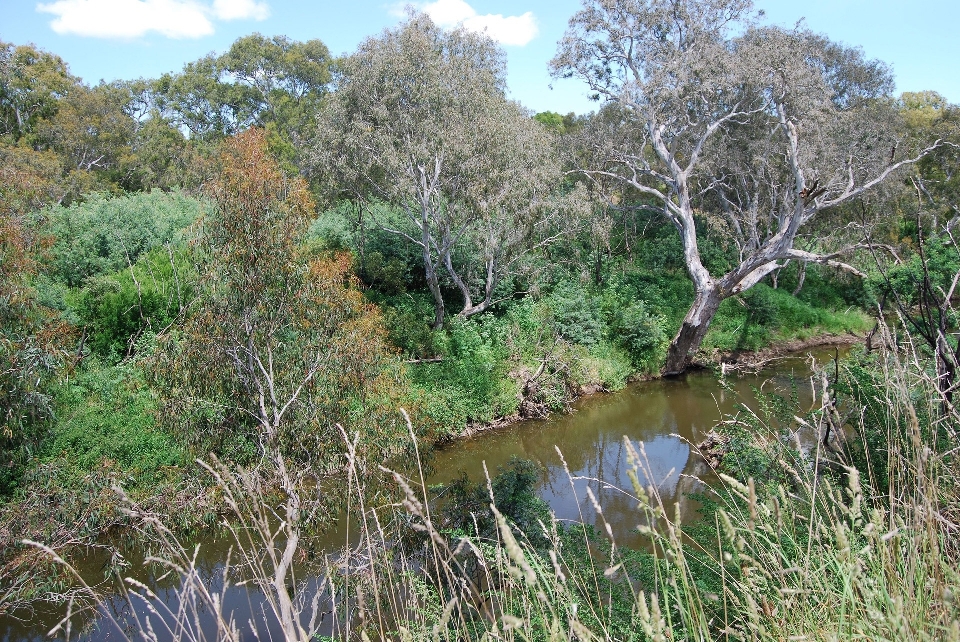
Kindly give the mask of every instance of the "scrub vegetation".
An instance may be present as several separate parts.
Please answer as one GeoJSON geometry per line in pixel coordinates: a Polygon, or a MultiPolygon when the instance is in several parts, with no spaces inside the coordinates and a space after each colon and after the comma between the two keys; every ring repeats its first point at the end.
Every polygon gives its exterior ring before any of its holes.
{"type": "Polygon", "coordinates": [[[55,634],[71,637],[83,611],[98,608],[105,628],[120,594],[135,606],[115,633],[157,639],[245,639],[247,629],[283,639],[667,640],[960,639],[958,617],[957,344],[959,110],[933,91],[895,96],[889,67],[815,33],[762,25],[747,0],[586,0],[559,45],[551,72],[583,80],[599,101],[591,114],[532,113],[506,96],[505,53],[483,34],[439,28],[419,13],[334,60],[321,42],[252,35],[160,79],[87,85],[60,58],[32,45],[0,44],[0,618],[28,618],[39,603],[67,611],[55,634]],[[817,402],[812,410],[778,398],[723,419],[704,446],[722,479],[701,497],[701,519],[690,525],[640,481],[648,464],[642,444],[627,443],[643,550],[618,546],[594,497],[598,527],[559,522],[535,492],[536,464],[518,459],[478,485],[465,477],[439,488],[424,483],[432,448],[484,428],[567,411],[578,397],[696,368],[734,369],[749,353],[829,339],[866,344],[817,375],[817,402]],[[152,552],[142,565],[179,597],[176,610],[137,579],[113,544],[131,536],[152,552]],[[217,581],[200,572],[187,538],[216,533],[234,545],[217,581]],[[342,515],[351,521],[353,541],[337,556],[313,545],[342,515]],[[70,562],[109,549],[105,584],[91,588],[70,562]],[[247,589],[262,602],[251,622],[236,621],[221,597],[247,589]],[[812,450],[792,439],[799,429],[815,436],[812,450]]]}

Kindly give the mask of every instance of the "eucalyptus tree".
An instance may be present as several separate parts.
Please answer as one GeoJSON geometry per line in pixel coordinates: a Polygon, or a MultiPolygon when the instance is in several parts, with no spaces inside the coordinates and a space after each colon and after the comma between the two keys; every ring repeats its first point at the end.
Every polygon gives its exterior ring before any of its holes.
{"type": "Polygon", "coordinates": [[[288,175],[269,150],[264,131],[254,128],[223,141],[217,161],[218,173],[205,187],[211,207],[200,222],[197,250],[198,300],[184,309],[182,322],[160,334],[151,372],[162,406],[160,420],[198,453],[214,453],[209,466],[238,522],[230,530],[250,573],[248,581],[262,590],[285,641],[311,640],[300,614],[306,609],[293,590],[299,561],[294,557],[309,525],[321,523],[345,509],[345,493],[318,492],[329,478],[345,473],[376,474],[377,468],[364,461],[387,461],[405,449],[404,428],[393,410],[402,381],[391,368],[392,359],[383,322],[376,307],[366,301],[351,277],[351,258],[346,254],[312,258],[299,245],[315,209],[304,179],[288,175]],[[264,504],[264,481],[277,484],[282,492],[264,504]],[[250,468],[233,473],[233,462],[250,468]],[[214,457],[235,460],[221,465],[214,457]]]}
{"type": "Polygon", "coordinates": [[[295,41],[284,36],[264,37],[258,33],[237,39],[227,52],[219,56],[211,54],[187,64],[180,74],[166,74],[154,82],[153,91],[156,104],[167,118],[199,138],[220,138],[255,126],[274,129],[276,133],[288,139],[313,126],[312,116],[325,96],[330,78],[330,53],[321,40],[295,41]]]}
{"type": "Polygon", "coordinates": [[[218,161],[218,175],[205,187],[214,208],[203,217],[197,247],[197,301],[185,306],[183,322],[161,334],[153,371],[163,406],[163,420],[194,449],[243,459],[258,451],[282,473],[288,459],[303,465],[303,474],[330,475],[341,467],[344,444],[338,426],[361,433],[361,444],[376,449],[381,461],[398,442],[388,431],[399,426],[389,401],[396,387],[389,373],[391,358],[382,321],[375,307],[366,302],[350,277],[350,258],[346,254],[310,260],[298,247],[315,209],[304,179],[287,175],[268,148],[264,132],[255,128],[224,141],[218,161]]]}
{"type": "Polygon", "coordinates": [[[33,143],[31,136],[38,121],[55,115],[60,100],[79,84],[79,80],[71,75],[66,64],[60,57],[30,45],[16,45],[0,41],[0,135],[14,143],[26,136],[29,143],[33,143]]]}
{"type": "Polygon", "coordinates": [[[116,170],[124,158],[130,155],[130,148],[135,135],[136,121],[124,110],[130,95],[122,87],[105,84],[90,88],[79,84],[59,101],[57,112],[47,119],[41,121],[36,125],[37,139],[42,145],[57,152],[61,158],[66,170],[92,171],[97,170],[116,170]]]}
{"type": "Polygon", "coordinates": [[[671,223],[681,236],[685,263],[695,288],[695,299],[669,349],[664,371],[667,375],[682,372],[700,345],[722,300],[748,289],[789,260],[820,263],[859,273],[840,258],[863,244],[846,220],[832,220],[829,227],[846,231],[819,239],[807,233],[840,205],[852,201],[931,149],[906,149],[890,92],[893,86],[889,70],[880,62],[865,60],[860,50],[846,48],[804,30],[760,26],[750,17],[751,0],[586,0],[583,9],[574,15],[550,67],[555,76],[582,78],[605,107],[585,134],[581,171],[601,185],[615,188],[671,223]],[[699,241],[709,224],[721,229],[737,244],[738,256],[731,269],[721,275],[710,274],[701,257],[699,241]]]}
{"type": "Polygon", "coordinates": [[[460,29],[448,33],[435,26],[426,15],[413,15],[404,25],[363,42],[357,52],[342,62],[334,93],[320,116],[312,154],[313,171],[342,198],[358,200],[383,229],[402,236],[420,249],[426,281],[435,301],[435,328],[443,324],[445,309],[440,276],[444,271],[463,298],[462,317],[480,313],[496,303],[497,287],[530,250],[553,239],[563,227],[555,224],[576,199],[558,196],[562,175],[551,133],[517,104],[505,98],[505,54],[489,38],[460,29]],[[388,225],[382,215],[382,207],[399,208],[405,215],[406,227],[388,225]]]}

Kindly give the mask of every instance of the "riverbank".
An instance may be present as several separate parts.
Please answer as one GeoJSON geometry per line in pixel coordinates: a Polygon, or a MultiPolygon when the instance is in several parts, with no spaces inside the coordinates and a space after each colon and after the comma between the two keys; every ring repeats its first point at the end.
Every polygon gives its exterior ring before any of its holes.
{"type": "MultiPolygon", "coordinates": [[[[109,367],[88,359],[86,372],[74,373],[58,395],[61,412],[37,468],[29,471],[19,492],[0,508],[0,534],[4,550],[3,573],[11,580],[25,575],[22,563],[32,564],[33,556],[19,544],[25,536],[52,545],[66,544],[79,554],[106,530],[127,531],[132,526],[116,487],[122,487],[137,502],[167,515],[174,529],[187,533],[200,531],[220,520],[225,508],[208,477],[176,439],[155,423],[156,399],[135,360],[109,367]]],[[[657,366],[639,367],[622,347],[606,334],[589,346],[562,339],[564,330],[545,349],[540,342],[546,306],[522,301],[501,314],[454,322],[434,337],[441,344],[443,360],[406,366],[420,391],[408,407],[420,434],[429,442],[450,445],[489,431],[565,412],[577,399],[621,390],[630,382],[660,378],[649,370],[657,366]]],[[[735,352],[741,362],[753,354],[757,363],[791,351],[850,340],[838,328],[851,332],[867,325],[864,315],[804,310],[805,318],[827,320],[827,324],[766,325],[759,335],[738,303],[730,301],[709,337],[701,361],[711,366],[722,364],[725,355],[735,354],[723,347],[787,336],[758,350],[735,352]]],[[[30,585],[12,588],[26,597],[38,597],[57,585],[29,572],[30,585]]],[[[791,299],[779,309],[798,305],[791,299]]]]}
{"type": "MultiPolygon", "coordinates": [[[[615,484],[627,484],[624,454],[617,447],[625,434],[633,443],[646,443],[651,466],[651,483],[658,483],[662,500],[680,506],[684,523],[694,523],[699,505],[690,495],[703,489],[692,477],[699,474],[687,445],[701,438],[704,429],[735,410],[737,403],[753,400],[760,382],[779,378],[781,384],[791,375],[797,364],[751,376],[733,377],[722,384],[713,370],[695,370],[682,379],[649,378],[616,392],[584,394],[574,413],[555,413],[548,421],[516,426],[514,430],[486,431],[475,438],[451,441],[430,458],[427,485],[451,483],[464,471],[475,484],[484,479],[483,461],[492,477],[509,466],[515,456],[534,461],[542,467],[545,479],[566,479],[565,465],[577,480],[598,476],[615,484]],[[559,454],[554,445],[559,445],[564,455],[559,454]]],[[[570,483],[538,485],[537,491],[547,499],[551,509],[564,523],[578,520],[603,529],[588,506],[581,515],[578,498],[583,499],[583,480],[570,483]]],[[[607,519],[613,522],[617,545],[643,549],[642,537],[634,531],[635,505],[620,503],[608,488],[595,489],[607,519]]],[[[78,547],[70,558],[83,570],[85,576],[99,580],[107,556],[78,547]]],[[[195,542],[203,542],[204,549],[226,554],[223,546],[211,541],[210,529],[181,534],[186,549],[191,551],[195,542]]],[[[331,536],[323,535],[316,540],[328,543],[321,546],[310,544],[310,551],[341,547],[346,539],[341,532],[331,536]]],[[[135,549],[132,556],[126,548],[123,555],[132,560],[139,559],[137,544],[128,537],[128,545],[135,549]]],[[[153,508],[168,519],[176,517],[159,505],[153,508]]],[[[203,559],[216,563],[208,551],[203,559]]],[[[129,529],[132,524],[118,525],[119,529],[129,529]]]]}
{"type": "MultiPolygon", "coordinates": [[[[509,430],[493,431],[454,443],[436,453],[429,465],[435,472],[425,480],[427,485],[451,483],[463,470],[475,484],[486,478],[483,463],[491,476],[508,467],[515,455],[538,463],[544,472],[536,489],[556,517],[556,530],[568,537],[557,552],[567,564],[577,560],[569,536],[581,533],[580,528],[564,531],[569,524],[583,522],[602,534],[608,521],[621,554],[645,550],[645,537],[634,528],[647,518],[634,501],[619,501],[624,495],[613,487],[630,487],[627,472],[633,468],[622,441],[625,434],[633,444],[644,444],[644,463],[635,469],[641,484],[653,483],[657,488],[657,499],[688,528],[703,523],[696,494],[705,492],[696,478],[717,480],[689,447],[702,439],[705,430],[723,417],[733,416],[742,403],[754,406],[758,395],[788,388],[792,375],[802,375],[803,363],[784,361],[758,374],[744,373],[721,382],[714,369],[695,370],[682,378],[654,378],[613,394],[596,394],[577,405],[577,412],[509,430]],[[601,517],[584,499],[586,487],[591,487],[603,512],[601,517]],[[559,444],[562,454],[553,446],[559,444]]],[[[209,542],[206,533],[198,533],[182,541],[190,552],[195,542],[202,541],[209,567],[220,561],[212,555],[226,554],[224,546],[209,542]]],[[[257,604],[261,598],[253,584],[247,589],[225,600],[226,611],[242,608],[248,599],[257,604]]],[[[387,558],[391,550],[389,540],[375,539],[370,546],[383,546],[368,554],[383,563],[384,578],[396,558],[387,558]]],[[[84,572],[99,577],[105,555],[86,560],[78,550],[76,561],[84,565],[84,572]]],[[[340,532],[323,546],[301,546],[311,554],[342,546],[346,538],[340,532]]],[[[801,346],[824,345],[830,334],[804,339],[801,346]]],[[[801,389],[796,408],[809,408],[806,388],[801,389]]],[[[768,348],[779,352],[798,345],[798,341],[768,348]]],[[[643,579],[646,588],[652,587],[653,577],[632,572],[643,579]]],[[[366,556],[355,569],[359,577],[368,563],[366,556]]],[[[140,568],[137,561],[126,574],[140,568]]],[[[590,546],[607,541],[591,539],[590,546]]],[[[757,483],[758,493],[764,493],[763,484],[757,483]]],[[[584,596],[578,596],[579,604],[587,603],[584,596]]],[[[56,619],[44,624],[48,631],[56,619]]],[[[451,549],[458,541],[451,535],[451,549]]],[[[309,576],[297,575],[308,584],[309,576]]],[[[711,468],[719,468],[719,457],[711,468]]],[[[539,555],[532,550],[524,554],[539,555]]]]}
{"type": "MultiPolygon", "coordinates": [[[[793,357],[805,351],[817,348],[834,347],[849,347],[863,342],[866,338],[851,331],[845,334],[827,332],[808,337],[786,339],[756,350],[732,350],[728,351],[714,350],[709,353],[710,361],[703,358],[706,354],[702,353],[692,364],[691,369],[710,369],[717,368],[724,374],[732,371],[755,373],[781,359],[793,357]]],[[[541,407],[537,412],[526,414],[519,412],[497,418],[488,422],[469,423],[460,435],[446,438],[437,444],[445,446],[459,439],[467,439],[486,432],[505,428],[528,421],[547,419],[553,413],[543,412],[541,407]]],[[[587,397],[615,392],[598,383],[580,385],[577,395],[570,400],[570,404],[587,397]]],[[[664,376],[658,373],[632,376],[628,379],[628,383],[633,383],[660,379],[664,376]]],[[[520,403],[520,409],[524,409],[524,402],[520,403]]]]}
{"type": "Polygon", "coordinates": [[[844,346],[848,347],[865,341],[865,337],[851,332],[845,334],[826,333],[802,339],[791,339],[775,343],[762,349],[742,351],[738,350],[719,353],[718,358],[706,366],[720,366],[722,371],[737,370],[756,371],[768,365],[775,360],[795,355],[801,352],[817,348],[836,346],[844,346]]]}

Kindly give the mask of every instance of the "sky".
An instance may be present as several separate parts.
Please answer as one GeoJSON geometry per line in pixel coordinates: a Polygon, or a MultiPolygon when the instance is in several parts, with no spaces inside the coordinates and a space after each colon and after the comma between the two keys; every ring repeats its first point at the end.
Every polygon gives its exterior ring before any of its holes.
{"type": "MultiPolygon", "coordinates": [[[[150,78],[181,69],[184,64],[211,52],[224,52],[237,37],[260,31],[265,36],[284,35],[296,40],[321,39],[335,55],[351,53],[362,40],[402,21],[404,4],[411,4],[431,15],[439,25],[451,28],[457,24],[488,33],[503,45],[508,55],[508,83],[511,96],[532,110],[585,113],[597,109],[579,80],[552,80],[546,68],[571,16],[580,8],[581,0],[426,0],[419,2],[380,0],[13,0],[0,0],[0,40],[17,44],[31,43],[61,56],[74,74],[91,84],[104,80],[150,78]]],[[[934,89],[954,103],[960,103],[960,38],[955,35],[960,19],[960,0],[754,0],[755,8],[765,12],[765,21],[790,28],[803,19],[807,27],[845,45],[862,47],[867,57],[880,59],[893,67],[898,92],[934,89]]]]}

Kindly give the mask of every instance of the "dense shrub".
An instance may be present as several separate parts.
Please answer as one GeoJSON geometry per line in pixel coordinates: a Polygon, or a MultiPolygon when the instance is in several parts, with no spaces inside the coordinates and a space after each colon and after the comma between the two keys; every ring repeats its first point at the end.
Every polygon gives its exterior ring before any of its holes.
{"type": "Polygon", "coordinates": [[[95,276],[88,279],[84,287],[71,296],[74,310],[88,337],[87,343],[96,353],[112,361],[131,354],[138,337],[145,331],[157,333],[170,326],[181,311],[185,310],[192,298],[196,277],[187,252],[183,249],[168,253],[165,248],[155,248],[129,269],[123,269],[111,274],[95,276]]]}
{"type": "Polygon", "coordinates": [[[374,251],[365,255],[362,265],[361,277],[367,284],[388,296],[399,294],[405,290],[408,279],[408,265],[398,257],[385,257],[379,252],[374,251]]]}
{"type": "Polygon", "coordinates": [[[561,337],[571,342],[587,346],[593,345],[600,341],[604,333],[603,321],[600,314],[599,307],[585,286],[568,281],[564,281],[557,286],[550,297],[548,304],[553,311],[556,327],[561,337]]]}
{"type": "Polygon", "coordinates": [[[612,329],[617,341],[627,352],[636,368],[649,371],[655,370],[669,342],[669,338],[665,329],[665,321],[662,316],[651,314],[642,301],[636,301],[625,308],[618,314],[612,329]]]}
{"type": "Polygon", "coordinates": [[[455,422],[446,427],[454,432],[470,421],[489,421],[496,417],[511,414],[516,408],[518,401],[516,386],[507,376],[507,353],[499,338],[503,335],[504,324],[491,315],[480,315],[480,318],[463,319],[455,317],[450,320],[449,331],[438,338],[437,349],[443,361],[413,365],[410,371],[413,382],[428,392],[427,414],[436,418],[444,417],[455,422]],[[446,406],[439,409],[435,405],[446,406]]]}
{"type": "Polygon", "coordinates": [[[65,459],[72,465],[77,475],[99,468],[112,468],[120,470],[130,477],[148,479],[163,467],[184,464],[183,454],[172,437],[155,425],[156,402],[145,382],[139,364],[131,360],[117,366],[105,366],[95,358],[90,358],[81,371],[56,389],[57,418],[52,436],[43,449],[43,460],[65,459]]]}
{"type": "Polygon", "coordinates": [[[181,242],[183,229],[199,218],[202,206],[199,201],[180,192],[163,192],[156,190],[148,193],[137,193],[114,197],[102,194],[92,194],[83,202],[64,207],[53,207],[44,211],[49,220],[49,231],[56,239],[52,249],[52,271],[55,277],[72,287],[82,285],[88,277],[111,273],[133,264],[143,255],[157,247],[181,242]]]}
{"type": "Polygon", "coordinates": [[[33,285],[39,260],[48,243],[39,232],[35,217],[18,214],[19,206],[29,207],[6,198],[15,194],[4,192],[4,185],[0,185],[0,496],[9,493],[15,488],[24,468],[35,454],[36,448],[46,434],[53,416],[53,409],[47,385],[63,362],[72,333],[71,328],[60,320],[41,302],[33,285]]]}
{"type": "Polygon", "coordinates": [[[765,284],[761,283],[756,285],[745,292],[742,296],[748,312],[747,322],[764,327],[770,326],[776,322],[779,310],[774,294],[774,290],[765,284]]]}
{"type": "Polygon", "coordinates": [[[51,342],[48,337],[25,334],[20,328],[4,327],[0,329],[0,497],[9,494],[16,488],[24,468],[35,455],[39,445],[47,434],[55,413],[48,385],[61,362],[62,354],[51,342]]]}
{"type": "Polygon", "coordinates": [[[431,312],[428,305],[425,312],[423,307],[403,300],[397,307],[384,307],[384,322],[387,328],[391,343],[398,348],[406,355],[411,358],[428,358],[434,356],[436,350],[434,333],[425,319],[431,312]]]}

